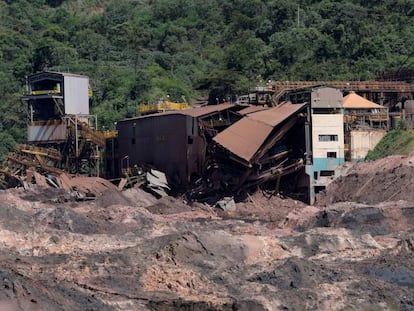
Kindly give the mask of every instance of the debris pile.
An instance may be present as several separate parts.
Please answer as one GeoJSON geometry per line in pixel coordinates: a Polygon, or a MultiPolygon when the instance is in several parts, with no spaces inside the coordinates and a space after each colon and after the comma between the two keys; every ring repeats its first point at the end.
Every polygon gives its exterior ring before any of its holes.
{"type": "Polygon", "coordinates": [[[71,175],[58,167],[62,157],[59,151],[53,148],[45,148],[33,145],[20,144],[16,146],[14,151],[9,153],[6,161],[0,169],[0,186],[4,189],[16,187],[22,187],[28,189],[35,185],[47,188],[59,188],[69,193],[78,200],[93,199],[101,195],[106,191],[112,189],[117,189],[114,185],[105,179],[97,177],[90,177],[71,175]]]}
{"type": "Polygon", "coordinates": [[[396,155],[387,157],[376,161],[364,163],[358,163],[348,168],[345,175],[337,179],[321,194],[317,200],[322,205],[328,205],[337,202],[341,202],[350,201],[369,204],[374,204],[382,202],[403,200],[410,201],[414,201],[414,154],[407,156],[402,156],[396,155]]]}
{"type": "Polygon", "coordinates": [[[284,102],[277,106],[269,109],[261,107],[249,107],[237,112],[243,117],[220,132],[212,132],[209,138],[212,142],[207,148],[205,169],[202,176],[188,193],[189,198],[201,200],[208,198],[219,199],[224,196],[242,196],[253,189],[270,184],[275,193],[279,192],[281,185],[281,177],[296,173],[301,174],[305,164],[305,139],[303,135],[306,118],[306,104],[293,104],[289,102],[284,102]]]}
{"type": "MultiPolygon", "coordinates": [[[[33,310],[238,310],[342,310],[346,308],[354,310],[411,310],[414,303],[414,262],[412,255],[414,248],[414,216],[412,204],[403,200],[368,204],[347,201],[321,206],[308,206],[298,201],[258,191],[248,196],[245,202],[235,203],[229,197],[217,208],[204,203],[187,204],[182,199],[165,196],[158,199],[136,186],[122,191],[99,184],[99,179],[88,185],[89,179],[71,179],[63,174],[46,181],[48,188],[35,186],[0,191],[0,308],[8,308],[14,311],[33,310]],[[90,202],[58,200],[52,198],[65,190],[51,187],[50,181],[72,189],[78,185],[83,192],[103,191],[102,195],[90,202]]],[[[385,175],[394,170],[394,187],[405,185],[406,170],[398,170],[409,165],[412,158],[393,157],[387,160],[357,165],[349,168],[349,176],[357,171],[362,175],[383,167],[385,175]]],[[[368,201],[374,193],[361,192],[359,199],[368,201]]],[[[326,191],[326,202],[337,192],[326,191]]],[[[382,192],[384,188],[369,188],[382,192]]]]}

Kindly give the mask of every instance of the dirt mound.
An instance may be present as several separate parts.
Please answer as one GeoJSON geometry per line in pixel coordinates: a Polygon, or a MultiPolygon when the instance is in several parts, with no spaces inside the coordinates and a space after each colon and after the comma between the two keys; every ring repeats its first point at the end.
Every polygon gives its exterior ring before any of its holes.
{"type": "Polygon", "coordinates": [[[383,235],[389,234],[393,232],[408,230],[414,226],[414,208],[408,203],[401,202],[399,203],[385,203],[374,206],[352,203],[338,203],[318,212],[308,219],[297,229],[301,231],[306,231],[315,228],[321,227],[340,228],[344,228],[360,234],[383,235]]]}
{"type": "Polygon", "coordinates": [[[48,213],[42,221],[54,229],[83,234],[94,234],[98,232],[97,223],[86,216],[80,214],[75,212],[71,208],[58,207],[49,213],[48,213]]]}
{"type": "Polygon", "coordinates": [[[224,218],[250,220],[252,221],[257,220],[271,222],[278,222],[284,220],[290,212],[297,208],[303,208],[307,205],[299,201],[275,195],[276,196],[266,196],[260,191],[259,191],[249,196],[245,202],[236,203],[236,210],[222,212],[218,213],[224,218]]]}
{"type": "Polygon", "coordinates": [[[186,204],[182,201],[178,199],[168,196],[167,197],[163,197],[158,200],[157,202],[152,205],[148,206],[146,209],[155,214],[173,214],[190,211],[192,210],[190,206],[186,204]]]}
{"type": "Polygon", "coordinates": [[[340,177],[328,186],[325,192],[318,196],[317,201],[317,205],[329,205],[336,202],[344,202],[348,201],[369,204],[376,204],[382,202],[403,200],[410,201],[414,200],[414,157],[391,156],[387,158],[372,162],[355,164],[348,172],[347,175],[340,177]]]}
{"type": "Polygon", "coordinates": [[[15,311],[19,310],[38,311],[75,310],[96,310],[109,311],[114,309],[95,298],[87,294],[67,283],[62,283],[52,278],[36,279],[30,278],[3,266],[0,269],[0,306],[1,310],[6,310],[15,311]]]}
{"type": "Polygon", "coordinates": [[[323,263],[316,263],[302,258],[292,257],[270,271],[261,273],[250,279],[248,281],[258,282],[271,285],[283,290],[302,288],[313,288],[323,282],[327,282],[331,283],[341,281],[342,278],[336,270],[328,267],[323,263]]]}
{"type": "Polygon", "coordinates": [[[14,311],[37,310],[145,310],[343,310],[347,308],[360,311],[369,308],[396,310],[409,310],[414,304],[413,290],[414,210],[409,203],[393,202],[366,205],[348,202],[322,207],[307,206],[299,202],[275,196],[269,198],[260,193],[253,194],[246,203],[237,203],[235,210],[224,212],[204,204],[187,205],[179,199],[168,197],[159,200],[149,197],[138,189],[130,189],[118,195],[108,192],[99,199],[85,202],[48,200],[47,195],[41,200],[33,200],[32,191],[9,190],[0,194],[0,310],[6,303],[14,311]]]}
{"type": "Polygon", "coordinates": [[[115,205],[131,206],[140,207],[146,207],[154,204],[158,202],[156,198],[138,187],[134,187],[121,192],[117,190],[111,189],[105,191],[101,196],[97,198],[96,202],[98,206],[106,208],[115,205]]]}

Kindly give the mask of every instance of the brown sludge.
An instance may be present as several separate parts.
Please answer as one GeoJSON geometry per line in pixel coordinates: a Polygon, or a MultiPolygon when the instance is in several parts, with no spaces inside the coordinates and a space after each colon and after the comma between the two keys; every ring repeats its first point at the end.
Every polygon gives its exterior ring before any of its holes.
{"type": "MultiPolygon", "coordinates": [[[[0,308],[7,310],[289,310],[414,310],[414,208],[411,203],[413,192],[411,157],[392,157],[378,162],[358,164],[348,169],[348,175],[333,183],[319,199],[320,205],[308,206],[300,202],[277,196],[269,198],[259,192],[253,194],[243,203],[237,203],[235,210],[224,211],[201,203],[189,205],[177,198],[165,197],[158,200],[137,187],[122,191],[76,179],[77,186],[87,191],[103,192],[95,201],[75,201],[67,197],[63,189],[32,187],[27,190],[13,189],[0,191],[0,308]]],[[[70,183],[62,176],[63,183],[70,183]]]]}

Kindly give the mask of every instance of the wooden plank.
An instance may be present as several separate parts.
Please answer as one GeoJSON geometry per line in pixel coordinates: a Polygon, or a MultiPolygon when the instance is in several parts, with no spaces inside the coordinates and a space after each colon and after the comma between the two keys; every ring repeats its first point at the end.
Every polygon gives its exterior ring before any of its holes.
{"type": "Polygon", "coordinates": [[[121,191],[122,191],[125,186],[127,182],[127,179],[123,178],[120,180],[120,182],[118,186],[118,190],[121,191]]]}
{"type": "Polygon", "coordinates": [[[46,178],[42,175],[36,172],[33,172],[35,177],[36,184],[42,187],[48,187],[48,185],[46,181],[46,178]]]}

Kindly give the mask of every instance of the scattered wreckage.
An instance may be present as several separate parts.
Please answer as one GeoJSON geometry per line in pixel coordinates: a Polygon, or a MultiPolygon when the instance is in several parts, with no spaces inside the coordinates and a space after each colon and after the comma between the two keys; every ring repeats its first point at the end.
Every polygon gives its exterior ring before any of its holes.
{"type": "Polygon", "coordinates": [[[248,192],[266,184],[277,192],[281,186],[280,181],[282,177],[293,173],[304,174],[307,147],[305,126],[308,121],[307,104],[293,104],[289,102],[284,102],[275,107],[233,105],[228,103],[172,112],[159,113],[125,120],[118,122],[117,157],[113,159],[113,166],[120,164],[122,172],[133,166],[150,166],[165,173],[168,185],[174,193],[185,193],[189,200],[208,200],[215,201],[228,196],[243,196],[248,192]]]}
{"type": "Polygon", "coordinates": [[[281,178],[292,173],[302,174],[304,170],[306,145],[305,140],[305,124],[307,120],[307,105],[285,102],[275,107],[247,106],[224,104],[171,112],[159,113],[121,121],[118,124],[118,137],[110,139],[116,140],[117,147],[112,158],[107,159],[106,167],[116,168],[121,173],[108,180],[98,177],[84,177],[69,174],[59,167],[62,158],[58,150],[31,145],[18,145],[15,151],[9,154],[1,170],[2,188],[19,186],[30,187],[33,183],[45,187],[61,188],[73,194],[78,199],[93,199],[108,189],[116,189],[121,190],[137,183],[159,198],[169,194],[185,194],[188,200],[207,200],[215,202],[226,197],[239,197],[266,184],[274,191],[279,191],[281,178]]]}
{"type": "Polygon", "coordinates": [[[62,157],[58,150],[51,148],[45,148],[32,145],[20,144],[16,146],[14,151],[8,154],[7,160],[2,166],[0,170],[0,185],[3,189],[13,187],[21,186],[27,189],[31,187],[35,184],[41,187],[49,187],[63,189],[68,192],[78,200],[84,200],[93,199],[109,189],[116,189],[115,185],[105,179],[97,177],[73,176],[61,169],[57,167],[62,157]]]}

